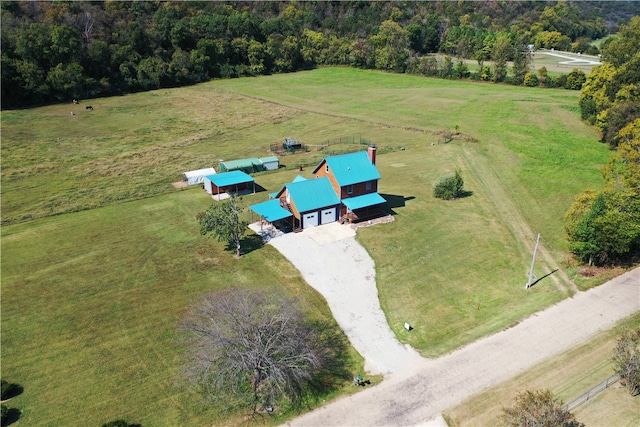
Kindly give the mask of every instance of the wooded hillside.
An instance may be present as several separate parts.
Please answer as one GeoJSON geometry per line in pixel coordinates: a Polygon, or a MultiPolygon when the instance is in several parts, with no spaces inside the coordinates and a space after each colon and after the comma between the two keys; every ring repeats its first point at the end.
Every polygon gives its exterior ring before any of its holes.
{"type": "MultiPolygon", "coordinates": [[[[517,1],[495,2],[371,2],[361,1],[327,2],[149,2],[3,1],[0,5],[2,9],[2,108],[11,108],[169,87],[188,85],[213,79],[287,72],[323,65],[345,65],[402,72],[408,71],[444,77],[470,77],[464,68],[454,69],[451,62],[429,64],[419,58],[435,52],[483,61],[493,59],[497,44],[502,47],[502,57],[507,60],[516,59],[522,45],[531,44],[581,52],[597,53],[597,48],[589,43],[617,30],[617,26],[640,12],[640,3],[624,1],[606,2],[557,2],[517,1]]],[[[486,75],[491,80],[504,81],[506,74],[499,70],[486,75]]],[[[524,76],[510,83],[522,84],[524,76]]]]}

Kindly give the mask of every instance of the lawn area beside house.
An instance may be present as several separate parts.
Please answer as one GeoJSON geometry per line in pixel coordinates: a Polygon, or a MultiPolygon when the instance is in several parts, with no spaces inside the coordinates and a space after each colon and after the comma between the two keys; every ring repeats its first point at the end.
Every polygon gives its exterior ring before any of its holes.
{"type": "MultiPolygon", "coordinates": [[[[280,287],[308,302],[312,315],[325,319],[331,315],[323,299],[303,282],[298,272],[269,245],[251,251],[238,260],[218,242],[200,236],[195,215],[213,202],[201,188],[177,189],[170,185],[185,171],[218,165],[218,161],[270,155],[269,146],[295,135],[311,148],[309,152],[281,157],[282,170],[254,175],[259,192],[243,198],[246,205],[259,203],[300,174],[310,179],[313,168],[324,156],[366,148],[362,145],[341,143],[319,150],[323,141],[348,136],[366,138],[377,145],[380,189],[395,217],[395,222],[358,230],[358,238],[376,262],[378,293],[390,324],[398,337],[429,357],[445,353],[480,336],[498,331],[576,291],[599,283],[597,279],[580,280],[566,263],[567,251],[561,217],[583,188],[602,186],[599,169],[610,155],[593,130],[579,121],[576,92],[443,80],[344,68],[326,68],[304,72],[252,78],[214,81],[196,86],[92,100],[94,111],[69,112],[74,106],[62,104],[24,110],[2,111],[2,346],[3,378],[22,385],[25,392],[15,400],[27,425],[97,425],[120,417],[145,425],[190,425],[235,424],[238,419],[213,406],[204,407],[180,385],[177,328],[187,304],[207,290],[232,286],[280,287]],[[459,167],[471,196],[447,202],[432,197],[432,183],[459,167]],[[544,248],[534,269],[538,278],[556,268],[561,269],[529,290],[524,290],[536,233],[540,231],[544,248]],[[443,133],[460,131],[449,144],[439,144],[443,133]],[[410,335],[401,327],[406,320],[416,326],[410,335]]],[[[362,370],[362,360],[352,354],[353,371],[362,370]]]]}
{"type": "MultiPolygon", "coordinates": [[[[237,423],[243,422],[211,403],[205,405],[185,384],[181,372],[183,348],[180,341],[180,325],[188,306],[207,291],[232,287],[271,289],[284,288],[314,318],[327,320],[337,327],[323,298],[305,283],[297,271],[269,245],[252,251],[252,241],[245,242],[245,250],[251,250],[238,261],[214,239],[200,236],[195,216],[211,202],[197,188],[173,194],[3,227],[2,232],[2,363],[3,377],[24,387],[24,392],[9,403],[22,411],[20,425],[99,425],[115,419],[123,419],[146,426],[168,425],[185,426],[237,423]]],[[[347,356],[349,371],[362,372],[363,359],[353,351],[347,356]]],[[[345,392],[351,392],[351,376],[344,379],[345,392]]]]}

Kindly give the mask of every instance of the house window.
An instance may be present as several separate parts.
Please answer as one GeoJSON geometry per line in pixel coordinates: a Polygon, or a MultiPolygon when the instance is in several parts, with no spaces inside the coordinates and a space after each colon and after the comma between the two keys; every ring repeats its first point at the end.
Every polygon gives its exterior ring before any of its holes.
{"type": "Polygon", "coordinates": [[[372,183],[371,181],[367,181],[365,185],[365,187],[366,191],[370,191],[372,187],[372,183]]]}
{"type": "Polygon", "coordinates": [[[329,173],[329,167],[328,162],[325,166],[325,169],[326,173],[329,173]]]}
{"type": "Polygon", "coordinates": [[[347,188],[347,194],[352,194],[353,192],[353,185],[348,185],[347,188]]]}

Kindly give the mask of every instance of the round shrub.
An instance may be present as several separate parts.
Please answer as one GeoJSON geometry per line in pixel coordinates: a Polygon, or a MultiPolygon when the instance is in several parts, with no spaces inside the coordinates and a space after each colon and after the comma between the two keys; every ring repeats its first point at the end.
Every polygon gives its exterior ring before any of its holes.
{"type": "Polygon", "coordinates": [[[463,190],[464,182],[459,171],[457,169],[454,175],[448,175],[442,176],[434,186],[434,197],[446,200],[451,200],[461,196],[463,194],[463,190]]]}

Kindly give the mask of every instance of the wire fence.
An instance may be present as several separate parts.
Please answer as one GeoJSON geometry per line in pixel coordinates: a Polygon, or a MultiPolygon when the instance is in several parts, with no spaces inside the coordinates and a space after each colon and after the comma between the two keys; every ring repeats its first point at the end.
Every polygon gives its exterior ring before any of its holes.
{"type": "Polygon", "coordinates": [[[565,405],[565,409],[568,411],[571,411],[580,405],[584,403],[606,389],[620,380],[620,375],[615,374],[592,388],[571,402],[565,405]]]}

